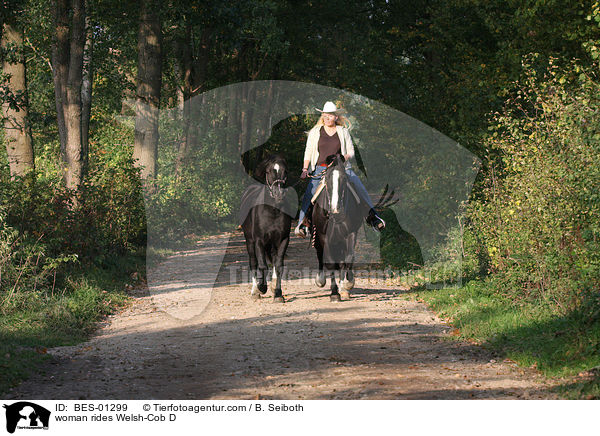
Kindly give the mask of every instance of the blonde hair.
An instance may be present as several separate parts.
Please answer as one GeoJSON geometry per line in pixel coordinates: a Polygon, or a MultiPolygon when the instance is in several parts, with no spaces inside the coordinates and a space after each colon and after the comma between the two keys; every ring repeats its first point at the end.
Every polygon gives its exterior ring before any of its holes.
{"type": "MultiPolygon", "coordinates": [[[[350,122],[344,115],[340,114],[336,114],[337,118],[335,123],[338,125],[345,127],[348,129],[352,128],[351,127],[351,123],[350,122]]],[[[319,127],[324,125],[323,117],[324,113],[322,113],[314,127],[313,128],[319,127]]]]}

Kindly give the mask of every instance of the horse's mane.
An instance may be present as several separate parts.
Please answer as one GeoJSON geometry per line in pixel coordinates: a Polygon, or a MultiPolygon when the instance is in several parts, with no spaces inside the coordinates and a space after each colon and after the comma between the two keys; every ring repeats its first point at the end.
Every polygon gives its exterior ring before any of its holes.
{"type": "Polygon", "coordinates": [[[285,159],[282,155],[278,154],[271,154],[266,158],[261,161],[257,166],[254,172],[254,177],[263,183],[265,182],[266,174],[266,168],[277,163],[287,167],[287,164],[285,159]]]}
{"type": "MultiPolygon", "coordinates": [[[[325,163],[328,165],[330,165],[334,160],[338,159],[341,161],[341,165],[345,163],[345,159],[343,155],[339,154],[334,154],[332,155],[327,156],[325,163]]],[[[339,161],[338,164],[340,164],[339,161]]]]}
{"type": "MultiPolygon", "coordinates": [[[[346,184],[351,183],[345,174],[345,169],[344,164],[345,160],[342,155],[331,155],[326,158],[326,163],[329,165],[333,164],[332,167],[336,167],[344,174],[345,182],[346,184]]],[[[316,203],[323,209],[329,212],[329,207],[327,195],[324,189],[317,198],[316,203]]],[[[328,179],[329,175],[328,174],[324,174],[323,177],[328,179]]]]}

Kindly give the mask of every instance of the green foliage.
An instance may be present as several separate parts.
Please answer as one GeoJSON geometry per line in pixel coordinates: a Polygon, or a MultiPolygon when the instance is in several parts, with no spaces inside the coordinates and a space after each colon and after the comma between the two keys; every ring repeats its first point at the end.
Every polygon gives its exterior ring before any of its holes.
{"type": "Polygon", "coordinates": [[[78,218],[82,236],[80,249],[96,259],[100,256],[108,257],[114,253],[122,254],[128,251],[134,251],[145,243],[145,217],[139,170],[133,167],[132,150],[133,136],[131,130],[113,121],[105,120],[101,127],[96,129],[93,135],[88,174],[80,195],[82,200],[78,218]]]}
{"type": "Polygon", "coordinates": [[[399,224],[393,211],[389,209],[380,212],[380,216],[386,221],[386,227],[380,235],[379,241],[380,247],[380,253],[383,263],[395,270],[408,270],[419,269],[423,267],[423,260],[420,247],[415,238],[407,232],[403,230],[399,224]]]}
{"type": "Polygon", "coordinates": [[[21,180],[12,181],[4,178],[0,186],[0,204],[3,208],[7,225],[18,231],[20,241],[33,241],[27,245],[33,246],[37,245],[44,254],[52,258],[73,254],[78,256],[84,262],[101,261],[101,257],[120,254],[137,249],[144,241],[144,217],[137,171],[132,169],[131,162],[120,160],[114,153],[110,162],[96,162],[91,165],[90,174],[81,192],[78,204],[73,204],[73,193],[64,188],[60,179],[49,170],[49,176],[38,177],[29,189],[24,189],[21,180]]]}
{"type": "Polygon", "coordinates": [[[442,285],[459,285],[464,282],[485,275],[481,267],[486,264],[486,259],[482,255],[483,248],[477,239],[471,228],[463,225],[464,218],[459,219],[459,226],[450,230],[445,241],[434,248],[431,262],[426,267],[424,272],[430,282],[435,283],[438,287],[442,285]]]}
{"type": "Polygon", "coordinates": [[[239,196],[241,192],[240,181],[242,174],[238,157],[223,153],[220,143],[224,138],[212,138],[207,135],[197,140],[191,153],[179,164],[178,147],[182,140],[182,131],[181,120],[169,114],[161,118],[160,125],[161,136],[159,149],[158,164],[160,168],[159,175],[145,190],[144,195],[148,233],[153,248],[173,248],[187,246],[196,242],[198,236],[232,227],[237,215],[239,196]]]}
{"type": "Polygon", "coordinates": [[[77,261],[77,255],[71,254],[52,253],[52,249],[43,239],[43,235],[28,230],[20,231],[10,225],[7,211],[8,207],[4,202],[0,207],[0,312],[6,313],[21,309],[32,301],[41,299],[46,291],[53,293],[57,274],[66,265],[77,261]]]}
{"type": "Polygon", "coordinates": [[[515,98],[508,100],[505,110],[495,116],[487,146],[494,153],[490,155],[491,164],[481,198],[471,204],[470,213],[474,229],[487,249],[490,260],[490,271],[503,280],[503,290],[516,298],[531,298],[552,304],[563,314],[579,306],[597,294],[597,284],[600,278],[600,253],[598,244],[600,201],[600,177],[599,84],[590,72],[575,64],[569,70],[557,67],[550,61],[546,71],[540,75],[528,64],[524,65],[525,74],[516,91],[515,98]]]}
{"type": "Polygon", "coordinates": [[[106,125],[105,130],[97,131],[93,141],[94,146],[90,158],[88,177],[79,195],[77,204],[73,203],[74,194],[63,187],[55,155],[55,144],[48,144],[38,152],[37,175],[36,180],[22,179],[11,180],[5,167],[0,173],[0,311],[5,314],[17,312],[59,293],[65,294],[74,264],[81,263],[84,267],[93,264],[111,267],[117,257],[136,250],[145,243],[145,220],[138,173],[131,164],[131,148],[127,146],[129,131],[106,125]]]}
{"type": "MultiPolygon", "coordinates": [[[[549,376],[570,377],[557,391],[568,398],[598,398],[600,381],[597,370],[600,364],[600,298],[597,285],[600,281],[600,262],[598,242],[600,202],[600,179],[599,86],[596,72],[574,61],[569,67],[559,66],[551,59],[543,70],[538,57],[532,56],[524,62],[522,79],[516,82],[503,111],[495,114],[485,146],[488,150],[487,163],[477,197],[468,205],[468,219],[462,239],[463,270],[467,278],[476,278],[462,288],[422,291],[419,295],[443,317],[451,320],[458,333],[457,337],[485,344],[504,356],[524,366],[532,366],[549,376]],[[479,272],[489,274],[486,278],[477,278],[479,272]]],[[[450,249],[446,249],[447,256],[452,257],[450,249]]]]}

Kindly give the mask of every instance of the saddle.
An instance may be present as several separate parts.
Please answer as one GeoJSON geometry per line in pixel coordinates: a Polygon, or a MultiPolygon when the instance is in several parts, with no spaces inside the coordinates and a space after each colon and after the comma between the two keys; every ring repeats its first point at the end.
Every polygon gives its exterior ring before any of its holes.
{"type": "MultiPolygon", "coordinates": [[[[325,180],[326,179],[322,178],[315,192],[315,193],[311,199],[311,206],[314,205],[325,186],[325,180]]],[[[361,200],[359,196],[354,187],[353,187],[351,182],[348,182],[347,186],[350,192],[352,193],[356,200],[357,204],[361,204],[361,200]]]]}

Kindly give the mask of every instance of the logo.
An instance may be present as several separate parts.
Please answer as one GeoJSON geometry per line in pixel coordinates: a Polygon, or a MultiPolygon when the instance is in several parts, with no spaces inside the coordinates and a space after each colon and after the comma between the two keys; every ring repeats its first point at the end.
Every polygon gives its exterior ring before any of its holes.
{"type": "Polygon", "coordinates": [[[9,433],[14,433],[16,428],[23,429],[48,429],[50,416],[51,412],[48,410],[34,403],[22,401],[9,405],[2,405],[6,410],[6,428],[9,433]]]}

